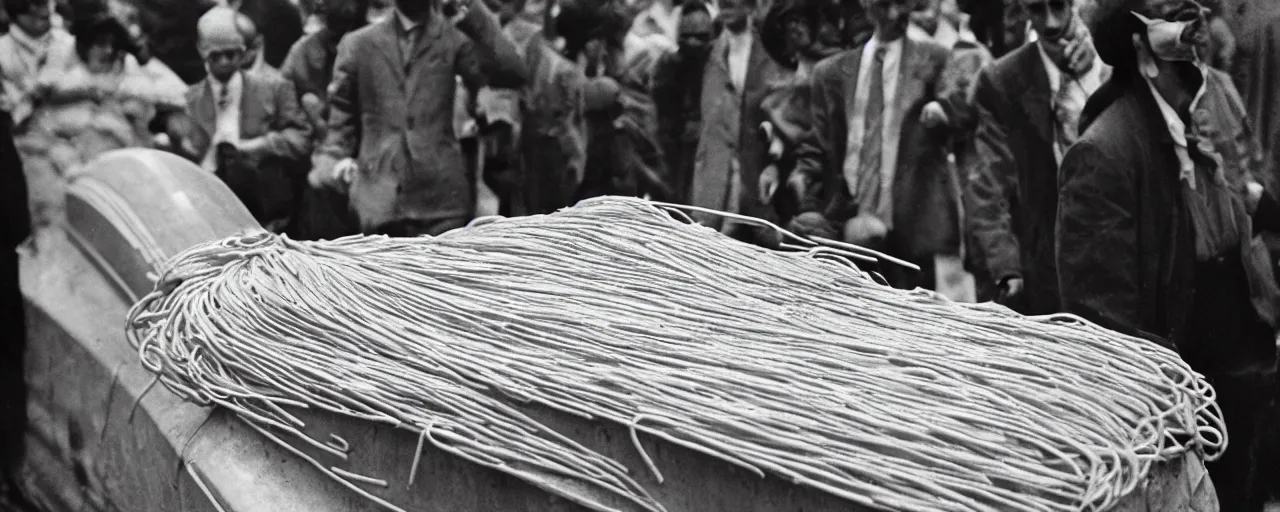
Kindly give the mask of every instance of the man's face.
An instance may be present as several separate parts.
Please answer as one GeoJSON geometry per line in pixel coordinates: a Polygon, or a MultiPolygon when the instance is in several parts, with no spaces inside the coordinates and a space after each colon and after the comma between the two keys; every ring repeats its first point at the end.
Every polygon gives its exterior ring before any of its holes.
{"type": "Polygon", "coordinates": [[[395,7],[411,19],[422,19],[430,9],[431,4],[429,0],[395,0],[395,7]]]}
{"type": "Polygon", "coordinates": [[[1073,0],[1019,0],[1033,28],[1041,39],[1052,41],[1063,38],[1070,27],[1073,15],[1073,0]]]}
{"type": "Polygon", "coordinates": [[[930,34],[934,34],[938,28],[940,16],[940,4],[939,0],[920,0],[916,9],[910,15],[911,21],[930,34]]]}
{"type": "Polygon", "coordinates": [[[681,17],[679,27],[679,43],[680,51],[689,54],[699,54],[707,47],[713,36],[713,22],[709,14],[701,11],[696,11],[681,17]]]}
{"type": "Polygon", "coordinates": [[[367,15],[367,10],[362,2],[354,0],[324,0],[319,5],[319,10],[325,17],[327,26],[341,33],[347,32],[363,23],[367,15]]]}
{"type": "Polygon", "coordinates": [[[885,41],[893,41],[905,35],[915,1],[909,0],[862,0],[868,17],[875,27],[877,39],[885,41]]]}
{"type": "Polygon", "coordinates": [[[1204,79],[1201,67],[1203,57],[1197,58],[1193,48],[1201,46],[1209,36],[1205,11],[1202,5],[1194,0],[1146,0],[1142,14],[1151,20],[1167,27],[1169,22],[1190,22],[1181,32],[1175,33],[1159,31],[1154,35],[1149,31],[1144,39],[1147,45],[1147,54],[1156,61],[1159,73],[1156,79],[1158,86],[1162,86],[1166,90],[1177,88],[1183,89],[1189,102],[1191,91],[1198,90],[1204,79]]]}
{"type": "Polygon", "coordinates": [[[745,0],[723,0],[720,4],[721,9],[719,15],[728,30],[735,32],[741,32],[747,28],[750,15],[750,9],[745,0]]]}
{"type": "Polygon", "coordinates": [[[227,47],[218,48],[207,50],[204,55],[207,68],[211,76],[222,82],[229,80],[241,67],[244,60],[245,52],[243,48],[227,47]]]}
{"type": "Polygon", "coordinates": [[[42,37],[50,31],[52,24],[50,6],[46,2],[35,5],[27,12],[18,16],[13,20],[14,24],[27,34],[34,37],[42,37]]]}

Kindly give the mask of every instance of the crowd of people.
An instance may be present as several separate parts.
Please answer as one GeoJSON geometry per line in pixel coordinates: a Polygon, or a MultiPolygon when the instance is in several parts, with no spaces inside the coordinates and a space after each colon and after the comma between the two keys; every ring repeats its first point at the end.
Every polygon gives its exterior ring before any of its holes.
{"type": "MultiPolygon", "coordinates": [[[[995,301],[1027,316],[1067,312],[1177,351],[1213,383],[1232,438],[1226,457],[1209,465],[1224,510],[1260,510],[1279,482],[1270,462],[1280,458],[1273,414],[1280,288],[1274,272],[1280,249],[1280,18],[1234,35],[1217,2],[1189,0],[1006,0],[992,17],[990,3],[947,0],[450,0],[245,0],[202,5],[191,22],[149,23],[135,3],[101,0],[3,0],[10,28],[0,39],[0,106],[3,110],[5,248],[58,221],[66,183],[103,151],[147,146],[177,153],[222,179],[266,229],[298,239],[329,239],[352,234],[437,235],[485,215],[546,214],[599,194],[639,196],[764,219],[803,235],[867,246],[914,265],[876,264],[870,269],[892,287],[933,289],[956,300],[995,301]]],[[[729,217],[694,213],[695,221],[744,242],[777,247],[776,233],[729,217]]],[[[16,294],[16,258],[0,250],[5,293],[16,294]]],[[[21,325],[21,309],[4,325],[21,325]]]]}

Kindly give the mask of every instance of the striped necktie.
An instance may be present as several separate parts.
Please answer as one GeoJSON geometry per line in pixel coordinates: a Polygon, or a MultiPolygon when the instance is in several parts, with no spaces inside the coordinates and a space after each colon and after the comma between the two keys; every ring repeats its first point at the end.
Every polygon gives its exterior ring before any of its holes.
{"type": "Polygon", "coordinates": [[[868,97],[864,118],[863,142],[860,150],[857,195],[856,199],[860,212],[874,213],[881,209],[880,202],[883,176],[881,172],[883,144],[884,101],[883,69],[887,47],[877,46],[874,56],[873,64],[870,70],[870,83],[867,93],[868,97]]]}
{"type": "Polygon", "coordinates": [[[408,71],[412,66],[412,61],[417,42],[422,29],[422,25],[417,25],[405,31],[402,41],[402,57],[405,71],[408,71]]]}
{"type": "Polygon", "coordinates": [[[229,82],[218,83],[219,92],[218,101],[217,102],[219,113],[225,112],[230,105],[229,82]]]}
{"type": "Polygon", "coordinates": [[[1085,94],[1079,94],[1082,86],[1075,80],[1071,79],[1063,72],[1061,82],[1053,102],[1053,108],[1057,125],[1055,132],[1056,142],[1063,153],[1078,140],[1078,128],[1079,118],[1084,106],[1085,94]]]}

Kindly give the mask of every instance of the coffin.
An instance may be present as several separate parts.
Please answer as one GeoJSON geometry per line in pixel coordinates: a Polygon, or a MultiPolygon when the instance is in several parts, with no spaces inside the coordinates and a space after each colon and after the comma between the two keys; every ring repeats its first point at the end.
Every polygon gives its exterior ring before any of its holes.
{"type": "MultiPolygon", "coordinates": [[[[193,244],[260,228],[227,188],[214,177],[181,158],[151,150],[121,150],[103,155],[69,186],[66,222],[39,234],[24,251],[21,275],[29,328],[27,379],[30,385],[28,451],[22,482],[34,500],[48,510],[331,512],[386,509],[340,484],[220,409],[203,408],[183,401],[153,381],[124,337],[124,317],[132,302],[149,292],[157,265],[193,244]]],[[[407,431],[313,411],[297,411],[309,435],[322,440],[334,433],[350,443],[350,460],[341,464],[350,471],[388,481],[388,487],[364,486],[361,490],[401,509],[460,512],[635,510],[632,505],[546,474],[517,479],[426,446],[413,485],[407,484],[418,436],[407,431]]],[[[531,406],[521,406],[525,413],[585,445],[628,466],[670,512],[844,512],[860,509],[836,497],[775,478],[762,479],[729,464],[641,434],[641,443],[668,481],[653,484],[625,426],[598,423],[531,406]]],[[[1148,483],[1121,505],[1122,510],[1217,510],[1212,486],[1195,456],[1156,468],[1148,483]]],[[[306,453],[325,464],[339,464],[317,449],[306,453]]]]}

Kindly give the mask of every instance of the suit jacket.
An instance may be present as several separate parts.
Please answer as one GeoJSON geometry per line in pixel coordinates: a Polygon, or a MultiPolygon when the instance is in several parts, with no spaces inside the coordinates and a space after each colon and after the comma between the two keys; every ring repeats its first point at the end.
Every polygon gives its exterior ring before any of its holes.
{"type": "MultiPolygon", "coordinates": [[[[954,253],[959,247],[959,213],[955,179],[946,159],[948,127],[926,128],[919,120],[924,106],[937,98],[938,85],[949,56],[949,50],[937,43],[906,38],[903,45],[898,92],[894,106],[901,114],[902,123],[896,174],[892,186],[895,231],[906,234],[899,249],[905,257],[927,257],[935,254],[954,253]]],[[[801,212],[820,211],[838,232],[845,222],[857,215],[858,209],[844,179],[843,166],[846,159],[849,109],[853,104],[864,45],[827,58],[814,67],[811,78],[812,129],[798,147],[796,172],[807,174],[812,183],[800,205],[801,212]]]]}
{"type": "Polygon", "coordinates": [[[1054,152],[1054,117],[1049,79],[1037,46],[1028,43],[1000,59],[980,74],[975,92],[978,114],[976,141],[977,161],[967,178],[966,193],[968,202],[967,227],[979,255],[980,273],[997,283],[1007,278],[1023,278],[1026,303],[1013,305],[1024,314],[1048,314],[1059,310],[1057,276],[1054,260],[1054,232],[1057,215],[1058,164],[1054,152]]]}
{"type": "MultiPolygon", "coordinates": [[[[1081,120],[1082,136],[1066,153],[1059,172],[1059,206],[1056,236],[1058,274],[1063,308],[1107,328],[1183,350],[1211,341],[1217,358],[1232,358],[1232,340],[1192,340],[1187,337],[1189,319],[1196,315],[1215,315],[1211,312],[1193,311],[1197,261],[1193,221],[1183,196],[1174,144],[1149,88],[1138,77],[1128,81],[1114,77],[1092,96],[1081,120]]],[[[1242,154],[1240,142],[1245,139],[1243,110],[1230,83],[1220,74],[1210,73],[1201,106],[1212,114],[1216,133],[1211,136],[1214,149],[1220,154],[1228,181],[1242,189],[1248,155],[1242,154]]],[[[1260,250],[1265,261],[1265,249],[1259,240],[1250,238],[1252,228],[1246,215],[1241,244],[1242,264],[1250,278],[1250,300],[1262,319],[1274,322],[1277,292],[1269,263],[1257,259],[1260,250]]],[[[1263,339],[1263,350],[1274,354],[1274,339],[1263,339]]]]}
{"type": "Polygon", "coordinates": [[[700,106],[703,74],[709,58],[683,55],[679,52],[671,52],[661,56],[655,66],[651,89],[658,117],[658,134],[669,175],[668,183],[672,192],[671,202],[689,203],[701,125],[701,111],[700,106]]]}
{"type": "MultiPolygon", "coordinates": [[[[251,155],[243,164],[246,168],[237,169],[224,178],[259,221],[265,224],[287,218],[294,212],[299,183],[312,148],[310,124],[300,107],[292,82],[270,75],[255,73],[243,73],[240,113],[240,136],[242,140],[262,138],[267,146],[262,155],[251,155]]],[[[207,78],[189,89],[187,99],[187,111],[196,132],[190,135],[195,158],[201,159],[209,151],[212,137],[216,131],[217,115],[212,86],[207,78]]]]}
{"type": "Polygon", "coordinates": [[[396,220],[428,220],[470,217],[474,210],[474,172],[466,166],[453,125],[457,75],[473,93],[485,86],[522,88],[527,76],[523,60],[482,2],[476,2],[457,28],[437,14],[426,21],[409,57],[400,55],[400,27],[395,15],[349,34],[339,43],[332,83],[329,89],[329,128],[322,151],[336,159],[354,157],[361,165],[350,191],[352,205],[366,230],[396,220]],[[407,146],[409,163],[398,170],[376,168],[380,150],[395,151],[400,144],[407,146]]]}
{"type": "MultiPolygon", "coordinates": [[[[733,90],[728,60],[729,38],[723,36],[714,43],[702,77],[700,116],[702,120],[693,179],[690,189],[690,203],[696,206],[719,209],[729,209],[751,216],[778,218],[768,207],[758,200],[758,182],[761,171],[768,165],[767,148],[762,142],[758,126],[765,119],[761,104],[770,89],[770,85],[788,73],[768,55],[756,34],[752,34],[752,46],[748,60],[743,90],[733,90]],[[730,183],[736,161],[739,183],[730,183]]],[[[706,218],[701,220],[708,225],[719,226],[718,219],[706,218]]]]}

